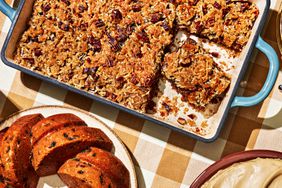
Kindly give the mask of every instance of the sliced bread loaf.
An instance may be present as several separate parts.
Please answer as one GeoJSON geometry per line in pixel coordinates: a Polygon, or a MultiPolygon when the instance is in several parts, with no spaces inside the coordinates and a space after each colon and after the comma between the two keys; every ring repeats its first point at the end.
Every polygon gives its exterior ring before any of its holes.
{"type": "Polygon", "coordinates": [[[53,115],[39,121],[36,125],[32,127],[32,144],[34,144],[43,137],[51,132],[57,131],[58,130],[64,127],[72,126],[75,125],[79,126],[84,125],[86,125],[86,123],[78,117],[76,115],[68,113],[64,113],[66,114],[59,114],[53,115]]]}
{"type": "Polygon", "coordinates": [[[81,126],[75,126],[73,127],[66,127],[62,129],[52,133],[45,136],[41,139],[33,146],[32,155],[32,164],[35,170],[39,176],[45,176],[50,175],[56,173],[60,166],[67,160],[71,158],[75,157],[75,155],[91,146],[93,146],[110,151],[111,151],[113,145],[112,142],[100,129],[81,126]]]}
{"type": "Polygon", "coordinates": [[[13,123],[9,128],[5,134],[3,138],[2,143],[0,150],[0,156],[3,166],[3,171],[2,173],[6,184],[16,187],[27,187],[31,188],[33,187],[27,183],[32,182],[37,182],[38,178],[35,174],[31,176],[29,175],[34,173],[30,163],[30,154],[32,149],[30,140],[31,138],[31,128],[39,121],[44,117],[40,114],[34,114],[32,115],[28,115],[20,118],[13,123]],[[32,180],[29,179],[32,178],[32,180]]]}
{"type": "Polygon", "coordinates": [[[98,148],[92,147],[91,148],[84,151],[79,154],[75,157],[83,161],[87,162],[91,164],[109,176],[116,184],[119,188],[128,188],[129,186],[129,173],[127,169],[121,161],[115,156],[111,153],[98,148]]]}
{"type": "Polygon", "coordinates": [[[98,169],[93,165],[89,163],[80,160],[76,158],[72,159],[70,159],[63,164],[58,171],[58,174],[64,183],[70,188],[79,188],[77,187],[84,188],[118,188],[115,184],[107,174],[102,171],[98,169]]]}

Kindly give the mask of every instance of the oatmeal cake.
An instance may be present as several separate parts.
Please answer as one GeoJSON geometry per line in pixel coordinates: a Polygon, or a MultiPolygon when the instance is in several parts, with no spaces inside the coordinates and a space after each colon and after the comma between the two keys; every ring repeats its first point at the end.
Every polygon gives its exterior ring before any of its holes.
{"type": "Polygon", "coordinates": [[[254,4],[246,0],[158,0],[154,1],[146,0],[90,0],[86,1],[80,0],[35,0],[32,14],[26,30],[20,40],[15,55],[15,62],[20,65],[42,74],[90,93],[95,94],[135,110],[146,112],[158,83],[159,78],[162,74],[174,84],[185,100],[194,105],[203,107],[212,101],[212,99],[223,93],[230,83],[230,79],[214,62],[211,56],[198,45],[188,42],[179,50],[165,55],[166,50],[173,40],[175,34],[179,28],[184,28],[190,33],[213,41],[233,49],[239,51],[245,46],[250,35],[253,24],[259,12],[254,4]]]}
{"type": "Polygon", "coordinates": [[[79,88],[109,99],[136,110],[145,111],[147,104],[151,97],[151,92],[159,77],[161,60],[164,48],[171,43],[173,23],[175,19],[175,8],[173,4],[165,1],[151,1],[147,0],[133,1],[129,0],[123,1],[114,0],[108,1],[96,1],[92,0],[88,1],[74,1],[64,0],[56,1],[36,0],[34,6],[34,11],[29,23],[29,27],[23,35],[19,43],[15,57],[16,63],[79,88]]]}
{"type": "Polygon", "coordinates": [[[182,46],[174,51],[165,55],[163,69],[162,71],[166,78],[171,81],[174,86],[183,96],[183,100],[200,109],[204,107],[208,104],[214,99],[224,93],[228,87],[230,83],[230,78],[227,74],[222,71],[214,61],[211,55],[202,48],[198,43],[189,37],[182,46]]]}
{"type": "Polygon", "coordinates": [[[191,0],[187,1],[179,0],[175,2],[177,7],[176,12],[176,19],[177,23],[180,28],[186,28],[188,32],[207,38],[219,44],[222,44],[237,51],[241,51],[246,44],[251,34],[251,30],[259,12],[255,4],[245,0],[191,0]]]}

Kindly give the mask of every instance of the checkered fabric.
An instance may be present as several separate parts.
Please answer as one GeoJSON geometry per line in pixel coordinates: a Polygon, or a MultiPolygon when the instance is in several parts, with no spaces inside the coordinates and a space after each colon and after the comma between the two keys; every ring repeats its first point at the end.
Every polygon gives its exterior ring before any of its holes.
{"type": "MultiPolygon", "coordinates": [[[[262,104],[248,108],[237,108],[230,111],[222,131],[218,139],[213,143],[208,144],[199,142],[181,134],[155,124],[136,117],[111,107],[103,105],[84,97],[57,87],[22,73],[6,66],[0,61],[0,119],[3,118],[16,111],[40,105],[59,105],[74,106],[93,113],[107,124],[118,134],[125,144],[132,155],[138,177],[139,187],[157,187],[165,188],[188,187],[199,174],[212,163],[217,160],[228,154],[240,151],[255,149],[266,149],[282,151],[282,93],[278,89],[278,85],[282,83],[282,68],[276,84],[271,94],[262,104]]],[[[238,94],[246,96],[255,94],[259,91],[265,80],[268,70],[268,65],[267,60],[264,55],[256,51],[253,56],[250,63],[249,68],[245,76],[243,87],[238,89],[238,94]]],[[[264,30],[263,38],[274,47],[279,55],[275,32],[277,11],[282,0],[272,0],[272,12],[268,15],[269,19],[264,30]]],[[[10,26],[10,21],[1,14],[0,17],[0,26],[1,30],[0,41],[0,46],[2,46],[6,35],[10,26]]]]}

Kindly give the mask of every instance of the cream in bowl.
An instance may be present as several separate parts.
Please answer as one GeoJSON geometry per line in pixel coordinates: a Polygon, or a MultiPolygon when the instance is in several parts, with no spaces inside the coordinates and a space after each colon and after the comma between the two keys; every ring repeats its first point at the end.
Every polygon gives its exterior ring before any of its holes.
{"type": "Polygon", "coordinates": [[[219,171],[213,176],[205,183],[200,188],[247,188],[251,187],[262,188],[268,187],[269,188],[281,188],[282,182],[282,159],[264,158],[258,158],[243,162],[239,162],[219,171]]]}

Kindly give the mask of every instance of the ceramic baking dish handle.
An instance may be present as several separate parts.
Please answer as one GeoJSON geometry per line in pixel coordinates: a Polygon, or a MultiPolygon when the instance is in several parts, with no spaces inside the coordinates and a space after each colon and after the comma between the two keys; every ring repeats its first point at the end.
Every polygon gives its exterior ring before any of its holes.
{"type": "Polygon", "coordinates": [[[0,11],[6,15],[7,16],[8,16],[11,21],[14,19],[16,12],[16,10],[11,7],[7,4],[5,0],[0,0],[0,11]]]}
{"type": "Polygon", "coordinates": [[[271,91],[276,81],[278,75],[279,69],[279,60],[277,55],[274,49],[260,37],[259,37],[257,42],[256,44],[256,48],[263,52],[267,57],[269,61],[269,70],[267,78],[265,83],[260,92],[253,96],[249,97],[235,97],[231,106],[234,107],[243,106],[247,107],[256,105],[265,100],[271,91]]]}

